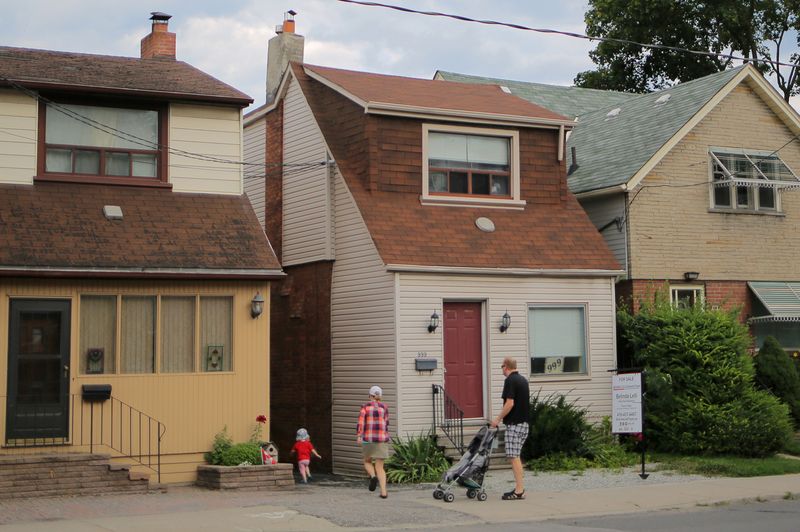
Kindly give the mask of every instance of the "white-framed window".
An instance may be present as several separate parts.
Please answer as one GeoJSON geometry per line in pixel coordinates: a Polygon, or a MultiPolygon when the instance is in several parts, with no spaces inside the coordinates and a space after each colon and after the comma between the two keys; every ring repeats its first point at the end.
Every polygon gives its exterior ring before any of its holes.
{"type": "Polygon", "coordinates": [[[428,124],[423,124],[423,184],[423,202],[454,204],[523,206],[524,202],[520,200],[519,161],[519,132],[514,130],[428,124]]]}
{"type": "Polygon", "coordinates": [[[587,354],[588,336],[586,318],[586,305],[529,305],[528,312],[529,347],[531,366],[531,374],[535,376],[556,376],[565,374],[584,375],[588,373],[587,354]]]}
{"type": "Polygon", "coordinates": [[[672,285],[670,287],[671,301],[673,306],[679,308],[691,308],[697,305],[702,305],[704,301],[704,290],[703,286],[697,285],[672,285]]]}
{"type": "Polygon", "coordinates": [[[746,151],[728,148],[712,148],[710,152],[711,190],[711,208],[727,211],[750,212],[781,212],[780,190],[788,186],[798,186],[800,181],[791,169],[775,153],[759,151],[746,151]]]}

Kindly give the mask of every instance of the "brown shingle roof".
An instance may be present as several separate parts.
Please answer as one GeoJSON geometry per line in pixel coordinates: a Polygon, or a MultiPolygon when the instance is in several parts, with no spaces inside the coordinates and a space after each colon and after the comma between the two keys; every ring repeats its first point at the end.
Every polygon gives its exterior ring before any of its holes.
{"type": "MultiPolygon", "coordinates": [[[[0,46],[0,75],[24,86],[34,89],[52,88],[95,93],[118,93],[172,99],[176,98],[234,104],[245,107],[254,101],[249,96],[184,62],[167,59],[144,59],[31,49],[0,46]]],[[[0,78],[0,87],[5,83],[0,78]]]]}
{"type": "Polygon", "coordinates": [[[305,69],[333,83],[358,98],[369,104],[384,104],[432,109],[457,112],[480,113],[502,116],[510,116],[537,121],[554,121],[571,123],[570,119],[504,91],[497,85],[460,83],[440,80],[431,80],[344,70],[305,64],[305,69]]]}
{"type": "MultiPolygon", "coordinates": [[[[425,206],[420,203],[421,183],[421,143],[419,121],[386,117],[366,117],[362,109],[308,76],[296,64],[293,71],[301,86],[381,257],[385,264],[479,268],[510,268],[554,270],[620,270],[619,265],[586,214],[566,187],[564,170],[554,161],[536,176],[536,164],[529,165],[530,173],[522,173],[524,195],[529,202],[523,210],[425,206]],[[412,192],[399,192],[385,186],[372,187],[362,175],[371,173],[368,164],[389,156],[387,152],[372,155],[365,151],[370,135],[379,135],[390,127],[403,128],[414,137],[416,145],[406,148],[409,171],[418,187],[412,192]],[[481,232],[475,225],[477,217],[489,217],[497,227],[494,233],[481,232]],[[546,192],[550,195],[542,202],[535,196],[546,192]],[[383,131],[376,123],[366,124],[370,121],[385,121],[383,131]],[[538,190],[540,181],[552,191],[538,190]]],[[[549,153],[555,160],[555,145],[540,153],[549,153]]],[[[527,151],[541,149],[534,146],[523,146],[527,151]]]]}
{"type": "Polygon", "coordinates": [[[141,275],[158,275],[158,270],[190,270],[179,272],[199,277],[215,276],[269,278],[280,272],[280,266],[246,197],[241,196],[175,193],[161,189],[57,183],[38,183],[34,185],[0,185],[0,267],[5,270],[54,269],[146,270],[141,275]],[[105,205],[121,206],[123,220],[107,220],[102,210],[105,205]]]}

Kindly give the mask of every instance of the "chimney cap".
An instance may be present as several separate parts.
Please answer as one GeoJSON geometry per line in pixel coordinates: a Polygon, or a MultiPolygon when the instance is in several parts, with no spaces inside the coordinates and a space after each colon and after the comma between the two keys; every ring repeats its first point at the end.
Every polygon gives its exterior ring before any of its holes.
{"type": "Polygon", "coordinates": [[[294,16],[298,13],[292,9],[291,9],[287,11],[287,14],[293,17],[294,16]]]}
{"type": "Polygon", "coordinates": [[[172,16],[168,14],[161,12],[151,12],[151,15],[150,20],[154,21],[155,22],[161,22],[166,23],[172,16]]]}

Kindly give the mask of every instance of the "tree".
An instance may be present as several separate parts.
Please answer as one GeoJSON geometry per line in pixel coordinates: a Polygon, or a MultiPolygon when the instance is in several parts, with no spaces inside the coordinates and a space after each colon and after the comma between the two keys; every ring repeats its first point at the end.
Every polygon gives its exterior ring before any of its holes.
{"type": "Polygon", "coordinates": [[[580,87],[618,90],[628,92],[648,92],[724,70],[734,64],[731,55],[763,61],[753,63],[762,73],[775,76],[777,85],[785,100],[800,93],[800,31],[800,0],[719,0],[711,2],[698,0],[589,0],[589,9],[585,16],[588,36],[631,42],[609,40],[600,42],[590,55],[598,69],[577,74],[575,84],[580,87]],[[647,47],[636,43],[666,46],[721,54],[714,56],[647,47]],[[793,66],[780,66],[781,61],[793,66]]]}

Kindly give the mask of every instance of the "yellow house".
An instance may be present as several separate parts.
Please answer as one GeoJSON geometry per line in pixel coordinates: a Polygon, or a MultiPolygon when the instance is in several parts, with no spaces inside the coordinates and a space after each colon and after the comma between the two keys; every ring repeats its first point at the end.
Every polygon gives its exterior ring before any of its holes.
{"type": "MultiPolygon", "coordinates": [[[[152,32],[142,40],[141,59],[0,47],[0,431],[0,454],[103,452],[157,475],[162,483],[192,481],[217,432],[225,427],[236,442],[250,437],[259,415],[269,415],[269,281],[284,275],[242,188],[242,109],[252,101],[248,96],[175,58],[175,34],[168,31],[168,15],[154,12],[152,32]]],[[[260,436],[269,439],[268,423],[260,436]]]]}

